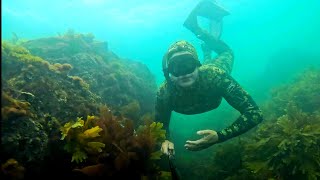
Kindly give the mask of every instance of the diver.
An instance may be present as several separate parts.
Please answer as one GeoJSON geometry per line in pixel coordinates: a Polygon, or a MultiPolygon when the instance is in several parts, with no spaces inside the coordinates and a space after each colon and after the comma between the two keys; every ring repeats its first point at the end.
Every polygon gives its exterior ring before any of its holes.
{"type": "Polygon", "coordinates": [[[161,85],[157,93],[155,111],[156,121],[162,122],[167,132],[167,139],[162,143],[161,150],[163,153],[169,155],[174,149],[174,144],[170,141],[169,124],[172,111],[188,115],[202,113],[218,108],[223,98],[234,108],[240,112],[241,114],[231,125],[220,131],[208,129],[198,131],[197,134],[203,137],[194,141],[190,140],[186,141],[185,148],[191,151],[198,151],[209,147],[215,144],[220,143],[246,132],[258,124],[263,120],[262,113],[260,109],[252,98],[230,74],[232,70],[234,57],[233,52],[227,44],[220,39],[222,28],[222,21],[223,17],[230,14],[215,2],[206,0],[200,2],[192,11],[184,23],[185,27],[195,34],[197,38],[203,41],[202,48],[204,56],[204,60],[201,65],[196,50],[193,45],[188,42],[183,40],[173,43],[165,54],[162,63],[165,80],[161,85]],[[199,26],[197,16],[201,16],[210,19],[212,25],[210,30],[208,31],[199,26]],[[211,56],[212,50],[218,55],[212,60],[211,56]]]}

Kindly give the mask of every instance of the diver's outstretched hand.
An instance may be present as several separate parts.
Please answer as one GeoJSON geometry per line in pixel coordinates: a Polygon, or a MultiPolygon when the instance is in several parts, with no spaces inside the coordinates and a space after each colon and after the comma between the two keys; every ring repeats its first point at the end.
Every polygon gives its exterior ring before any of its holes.
{"type": "Polygon", "coordinates": [[[186,149],[192,151],[197,151],[202,150],[209,147],[214,144],[218,141],[218,135],[216,131],[212,130],[202,130],[197,132],[198,135],[203,135],[204,137],[195,141],[193,141],[187,140],[185,146],[186,149]]]}
{"type": "Polygon", "coordinates": [[[161,148],[162,153],[167,154],[165,155],[169,155],[171,154],[168,154],[172,152],[174,156],[174,144],[171,142],[167,140],[166,140],[162,143],[161,148]]]}

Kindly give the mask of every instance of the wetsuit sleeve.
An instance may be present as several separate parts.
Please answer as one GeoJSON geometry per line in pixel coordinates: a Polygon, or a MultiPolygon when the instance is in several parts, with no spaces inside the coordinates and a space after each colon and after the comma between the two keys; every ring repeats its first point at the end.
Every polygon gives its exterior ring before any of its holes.
{"type": "Polygon", "coordinates": [[[163,123],[164,127],[164,128],[166,131],[166,138],[169,139],[170,139],[170,135],[169,128],[170,119],[172,111],[170,108],[170,106],[168,96],[167,98],[165,94],[161,88],[157,94],[155,109],[155,119],[158,123],[159,122],[163,123]]]}
{"type": "Polygon", "coordinates": [[[229,75],[225,73],[221,73],[221,76],[218,81],[218,87],[221,91],[222,94],[225,99],[230,105],[241,113],[237,120],[228,127],[218,132],[219,142],[222,142],[231,138],[237,136],[246,132],[258,124],[263,120],[262,113],[258,106],[249,94],[229,75]]]}

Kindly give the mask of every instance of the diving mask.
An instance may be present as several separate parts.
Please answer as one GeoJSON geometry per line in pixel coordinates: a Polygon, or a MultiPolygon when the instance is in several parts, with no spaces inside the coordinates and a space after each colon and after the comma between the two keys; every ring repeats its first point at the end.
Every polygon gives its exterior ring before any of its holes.
{"type": "Polygon", "coordinates": [[[196,60],[192,54],[187,52],[183,52],[179,53],[175,53],[169,60],[168,69],[169,73],[176,77],[182,76],[184,75],[191,74],[200,64],[198,60],[196,60]]]}

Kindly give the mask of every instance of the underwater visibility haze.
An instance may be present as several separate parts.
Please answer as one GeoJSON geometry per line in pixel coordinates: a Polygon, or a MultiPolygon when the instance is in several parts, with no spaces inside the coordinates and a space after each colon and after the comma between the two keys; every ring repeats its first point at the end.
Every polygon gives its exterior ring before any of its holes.
{"type": "MultiPolygon", "coordinates": [[[[156,93],[166,79],[162,70],[162,60],[170,45],[180,40],[186,40],[194,46],[202,64],[204,56],[201,45],[203,41],[184,26],[185,20],[200,1],[196,0],[173,1],[167,0],[120,0],[116,1],[104,0],[60,0],[52,1],[30,0],[26,1],[10,0],[2,0],[1,5],[1,36],[2,40],[1,61],[1,83],[2,87],[1,112],[1,179],[24,179],[37,177],[98,178],[119,179],[123,178],[140,179],[274,179],[304,179],[315,180],[320,179],[320,1],[277,0],[228,0],[210,1],[217,3],[229,13],[222,19],[220,39],[228,44],[234,55],[234,61],[231,75],[252,97],[262,111],[263,121],[248,131],[241,134],[222,143],[215,144],[201,151],[189,151],[184,146],[187,140],[196,140],[200,138],[196,131],[208,129],[219,131],[233,124],[240,113],[223,99],[221,104],[217,109],[200,114],[188,115],[176,112],[172,113],[170,123],[170,139],[174,144],[174,160],[161,152],[161,144],[169,137],[164,124],[155,120],[156,93]]],[[[199,26],[203,29],[209,29],[207,17],[198,17],[199,26]]],[[[213,58],[219,54],[212,53],[213,58]]]]}

